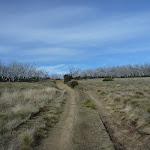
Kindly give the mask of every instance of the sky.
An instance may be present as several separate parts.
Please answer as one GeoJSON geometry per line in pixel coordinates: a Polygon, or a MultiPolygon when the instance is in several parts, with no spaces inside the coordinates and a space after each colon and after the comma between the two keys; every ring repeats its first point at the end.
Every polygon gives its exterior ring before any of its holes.
{"type": "Polygon", "coordinates": [[[0,59],[3,63],[7,64],[14,61],[31,64],[35,64],[40,69],[42,69],[50,73],[64,73],[68,71],[68,67],[73,66],[82,69],[121,65],[134,64],[142,64],[150,62],[150,0],[0,0],[0,59]]]}

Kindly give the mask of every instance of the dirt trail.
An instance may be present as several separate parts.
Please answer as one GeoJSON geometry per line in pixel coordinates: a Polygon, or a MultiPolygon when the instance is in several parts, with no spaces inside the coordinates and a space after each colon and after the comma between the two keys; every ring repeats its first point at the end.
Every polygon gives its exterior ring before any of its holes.
{"type": "Polygon", "coordinates": [[[96,105],[97,106],[100,119],[104,125],[106,130],[107,130],[107,134],[108,133],[110,138],[113,143],[116,150],[126,150],[126,149],[120,141],[119,143],[117,138],[116,140],[116,137],[113,136],[114,132],[108,123],[106,119],[107,117],[108,119],[107,113],[108,113],[104,108],[103,104],[95,97],[94,93],[90,92],[86,92],[87,94],[90,98],[96,105]]]}
{"type": "Polygon", "coordinates": [[[49,136],[48,138],[43,140],[42,144],[35,149],[38,150],[113,150],[115,149],[113,144],[104,126],[102,121],[100,119],[98,113],[98,111],[90,108],[84,107],[83,104],[84,101],[89,98],[87,94],[83,92],[77,91],[76,91],[65,85],[60,81],[59,82],[58,80],[57,85],[60,89],[65,89],[68,95],[68,96],[65,107],[64,106],[64,111],[61,116],[61,118],[58,124],[50,131],[49,136]]]}
{"type": "Polygon", "coordinates": [[[88,108],[84,106],[84,103],[88,100],[90,99],[87,93],[79,91],[77,93],[76,91],[77,101],[77,107],[74,130],[73,144],[73,150],[113,150],[115,149],[113,144],[104,126],[102,121],[100,120],[99,115],[97,109],[88,108]]]}
{"type": "Polygon", "coordinates": [[[61,118],[58,124],[53,128],[52,127],[52,131],[50,131],[49,137],[46,139],[44,139],[40,146],[35,150],[71,150],[72,144],[71,138],[73,135],[73,126],[75,114],[76,105],[75,102],[75,92],[70,88],[64,84],[60,81],[57,81],[57,84],[58,88],[63,89],[65,89],[68,95],[66,103],[64,108],[64,112],[62,113],[61,118]]]}

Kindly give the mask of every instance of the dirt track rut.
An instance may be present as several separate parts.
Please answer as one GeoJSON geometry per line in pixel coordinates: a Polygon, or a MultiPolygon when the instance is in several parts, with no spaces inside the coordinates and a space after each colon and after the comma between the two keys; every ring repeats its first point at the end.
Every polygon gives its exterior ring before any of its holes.
{"type": "Polygon", "coordinates": [[[67,96],[67,101],[64,108],[64,111],[58,124],[50,131],[49,136],[47,139],[44,139],[39,147],[36,147],[36,150],[71,150],[72,144],[71,137],[72,139],[73,133],[73,128],[75,113],[76,106],[75,101],[75,94],[73,90],[67,86],[65,85],[61,82],[57,82],[57,84],[58,88],[63,89],[65,89],[67,93],[68,97],[67,96]]]}
{"type": "Polygon", "coordinates": [[[113,144],[102,122],[99,117],[98,111],[90,108],[83,107],[83,104],[84,100],[88,99],[88,95],[86,93],[78,91],[75,91],[66,85],[65,85],[60,81],[58,81],[57,84],[60,89],[65,89],[68,95],[65,107],[64,106],[64,111],[61,116],[61,118],[59,122],[49,133],[49,134],[48,138],[43,140],[40,146],[36,147],[36,150],[105,150],[113,150],[115,149],[113,144]]]}

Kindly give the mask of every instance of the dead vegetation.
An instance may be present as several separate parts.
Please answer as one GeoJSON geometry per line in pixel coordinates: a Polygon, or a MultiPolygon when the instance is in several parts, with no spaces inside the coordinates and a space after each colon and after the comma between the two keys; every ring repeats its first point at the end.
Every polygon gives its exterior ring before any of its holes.
{"type": "Polygon", "coordinates": [[[16,149],[28,150],[38,143],[41,139],[46,137],[48,130],[52,127],[57,123],[59,119],[59,115],[62,113],[65,102],[65,91],[57,88],[55,81],[47,80],[48,81],[43,81],[35,83],[10,83],[6,82],[4,83],[0,83],[0,140],[0,144],[3,149],[13,149],[18,150],[16,149]]]}

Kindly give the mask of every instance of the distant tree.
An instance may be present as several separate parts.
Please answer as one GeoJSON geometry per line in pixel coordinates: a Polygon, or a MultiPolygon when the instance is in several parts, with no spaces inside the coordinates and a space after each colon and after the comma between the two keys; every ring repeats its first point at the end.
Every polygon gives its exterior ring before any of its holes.
{"type": "Polygon", "coordinates": [[[63,79],[63,74],[54,73],[50,75],[50,78],[55,80],[58,79],[63,79]]]}
{"type": "Polygon", "coordinates": [[[45,79],[49,76],[48,73],[45,72],[36,68],[32,65],[23,64],[18,62],[12,62],[7,65],[5,65],[0,62],[0,81],[12,81],[10,82],[19,81],[37,81],[45,79]]]}
{"type": "Polygon", "coordinates": [[[150,76],[150,64],[146,64],[142,65],[134,65],[118,66],[104,68],[100,67],[95,69],[88,69],[82,70],[79,72],[79,76],[81,76],[81,78],[87,78],[85,77],[92,78],[99,78],[97,77],[104,78],[113,78],[117,77],[119,78],[136,77],[145,77],[143,76],[147,77],[150,76]]]}
{"type": "Polygon", "coordinates": [[[72,66],[70,67],[69,68],[69,75],[73,77],[73,78],[79,76],[80,69],[76,68],[72,66]]]}

